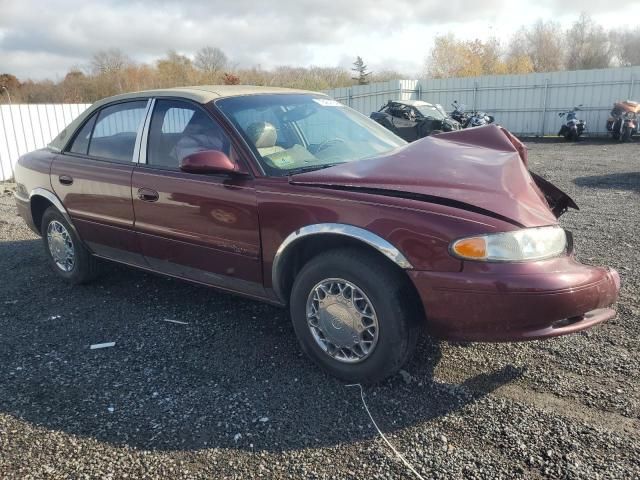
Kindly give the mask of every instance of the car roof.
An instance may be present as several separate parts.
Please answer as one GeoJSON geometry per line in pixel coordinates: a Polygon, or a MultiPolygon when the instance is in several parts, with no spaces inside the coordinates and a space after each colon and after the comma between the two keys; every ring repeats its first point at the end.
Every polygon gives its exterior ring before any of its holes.
{"type": "Polygon", "coordinates": [[[121,94],[101,99],[93,104],[67,126],[49,143],[48,147],[60,152],[65,146],[69,138],[85,120],[99,108],[109,103],[132,99],[143,99],[155,97],[178,97],[204,104],[216,99],[250,95],[279,94],[309,94],[327,96],[323,93],[297,89],[244,85],[201,85],[197,86],[180,87],[139,91],[121,94]]]}
{"type": "Polygon", "coordinates": [[[244,85],[200,85],[198,86],[192,86],[147,90],[127,93],[106,98],[98,102],[101,103],[106,103],[123,99],[136,98],[161,97],[180,97],[196,101],[203,104],[221,98],[249,95],[270,94],[324,94],[305,90],[275,87],[244,85]]]}

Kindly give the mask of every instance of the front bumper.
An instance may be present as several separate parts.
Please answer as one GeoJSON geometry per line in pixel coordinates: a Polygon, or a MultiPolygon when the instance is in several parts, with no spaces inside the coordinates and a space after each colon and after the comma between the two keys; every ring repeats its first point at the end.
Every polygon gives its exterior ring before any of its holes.
{"type": "Polygon", "coordinates": [[[553,337],[581,331],[612,318],[616,312],[610,308],[617,298],[620,286],[619,274],[612,269],[583,265],[569,255],[545,261],[513,264],[466,262],[461,272],[440,272],[412,271],[408,272],[423,302],[430,334],[444,339],[462,341],[520,341],[553,337]]]}

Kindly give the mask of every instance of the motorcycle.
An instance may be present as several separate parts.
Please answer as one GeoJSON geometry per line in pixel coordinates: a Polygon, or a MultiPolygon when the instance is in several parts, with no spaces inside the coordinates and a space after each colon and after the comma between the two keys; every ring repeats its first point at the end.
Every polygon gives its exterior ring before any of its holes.
{"type": "Polygon", "coordinates": [[[613,108],[607,121],[606,128],[614,139],[624,142],[630,141],[633,134],[638,134],[638,114],[640,114],[640,103],[629,101],[619,101],[615,103],[613,108]]]}
{"type": "Polygon", "coordinates": [[[576,112],[581,110],[582,105],[580,105],[567,112],[561,112],[557,115],[562,118],[566,116],[566,120],[558,133],[558,136],[563,136],[567,140],[577,141],[586,129],[586,122],[577,118],[576,112]]]}
{"type": "Polygon", "coordinates": [[[461,124],[462,128],[467,128],[480,126],[490,124],[496,121],[494,117],[480,111],[475,111],[470,113],[466,113],[464,104],[461,104],[456,100],[451,104],[454,109],[449,116],[461,124]]]}

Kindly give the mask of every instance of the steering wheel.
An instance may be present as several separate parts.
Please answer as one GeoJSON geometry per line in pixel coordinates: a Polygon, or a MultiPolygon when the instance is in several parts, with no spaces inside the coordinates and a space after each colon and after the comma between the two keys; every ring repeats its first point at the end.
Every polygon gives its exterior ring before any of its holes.
{"type": "Polygon", "coordinates": [[[318,153],[337,144],[341,144],[340,143],[344,144],[345,140],[337,137],[332,139],[326,140],[320,143],[317,147],[314,153],[318,153]]]}

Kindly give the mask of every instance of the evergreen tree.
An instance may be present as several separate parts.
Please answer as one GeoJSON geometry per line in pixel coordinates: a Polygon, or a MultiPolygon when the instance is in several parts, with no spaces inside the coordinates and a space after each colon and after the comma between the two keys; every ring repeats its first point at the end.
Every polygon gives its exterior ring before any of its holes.
{"type": "Polygon", "coordinates": [[[364,63],[363,59],[358,55],[356,60],[353,64],[354,68],[350,69],[358,76],[352,77],[353,80],[357,80],[359,85],[365,85],[369,83],[369,77],[372,73],[367,71],[368,67],[364,63]]]}

